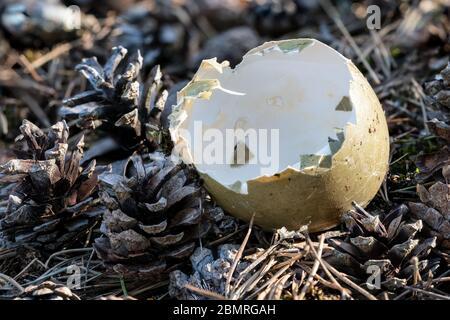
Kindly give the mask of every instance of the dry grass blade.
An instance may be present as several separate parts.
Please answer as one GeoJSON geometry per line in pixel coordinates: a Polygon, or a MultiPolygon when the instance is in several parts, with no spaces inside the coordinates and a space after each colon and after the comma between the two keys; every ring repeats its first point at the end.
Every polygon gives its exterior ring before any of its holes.
{"type": "MultiPolygon", "coordinates": [[[[270,290],[270,288],[291,266],[292,265],[287,265],[274,274],[272,277],[259,288],[252,293],[247,299],[253,299],[258,296],[259,298],[257,299],[261,299],[265,296],[264,292],[261,296],[260,292],[267,288],[270,290]]],[[[293,264],[296,261],[292,261],[293,264]]]]}
{"type": "Polygon", "coordinates": [[[91,247],[87,248],[80,248],[63,250],[56,252],[49,256],[45,263],[45,267],[48,268],[51,261],[56,257],[61,255],[74,253],[87,252],[91,253],[95,250],[91,247]]]}
{"type": "MultiPolygon", "coordinates": [[[[8,283],[15,288],[18,292],[18,294],[20,294],[24,292],[24,288],[16,281],[12,278],[7,275],[0,273],[0,279],[8,283]]],[[[13,296],[17,295],[15,294],[11,295],[13,296]]]]}
{"type": "Polygon", "coordinates": [[[340,14],[337,10],[329,0],[320,0],[320,4],[324,10],[335,23],[336,25],[342,33],[353,49],[358,56],[360,60],[368,71],[370,76],[375,84],[380,84],[381,81],[376,73],[365,58],[364,58],[363,54],[351,35],[340,18],[340,14]]]}
{"type": "Polygon", "coordinates": [[[233,277],[233,274],[241,258],[246,245],[250,237],[252,230],[253,225],[254,215],[253,215],[251,220],[250,221],[247,234],[246,235],[237,253],[227,277],[225,288],[225,296],[227,297],[229,296],[231,281],[233,277]]]}
{"type": "Polygon", "coordinates": [[[310,290],[313,284],[314,277],[319,269],[321,256],[323,251],[324,242],[324,238],[322,234],[319,238],[319,245],[317,253],[317,256],[315,257],[315,261],[312,269],[305,284],[302,289],[298,297],[299,300],[303,300],[308,290],[310,290]]]}
{"type": "MultiPolygon", "coordinates": [[[[338,285],[323,278],[319,275],[315,273],[314,278],[318,281],[324,286],[331,289],[340,291],[345,293],[340,295],[344,298],[350,297],[350,292],[349,290],[344,288],[338,283],[338,285]]],[[[306,274],[310,274],[312,270],[311,268],[306,265],[300,262],[299,267],[303,270],[303,274],[306,278],[306,274]]],[[[297,293],[296,291],[294,300],[298,300],[298,291],[297,293]]],[[[298,281],[298,285],[299,285],[304,282],[303,278],[302,281],[298,281]]]]}
{"type": "Polygon", "coordinates": [[[76,41],[69,43],[65,43],[57,46],[46,54],[37,59],[30,64],[33,69],[37,69],[41,67],[52,60],[66,53],[76,46],[80,44],[80,40],[76,40],[76,41]]]}
{"type": "Polygon", "coordinates": [[[236,282],[235,287],[237,288],[240,286],[239,285],[246,275],[255,268],[261,263],[275,250],[276,246],[277,245],[272,245],[274,246],[269,247],[264,253],[259,256],[259,258],[254,261],[245,269],[241,272],[241,278],[236,282]]]}
{"type": "Polygon", "coordinates": [[[422,113],[423,123],[425,129],[427,133],[429,133],[429,129],[427,124],[428,118],[427,112],[423,99],[425,96],[425,95],[421,86],[418,84],[416,79],[412,78],[411,80],[412,86],[416,92],[416,93],[419,97],[420,108],[422,113]]]}
{"type": "Polygon", "coordinates": [[[334,268],[325,261],[323,261],[323,262],[328,269],[338,278],[344,283],[362,295],[366,298],[370,300],[378,300],[378,299],[366,290],[359,286],[355,283],[349,279],[343,274],[334,268]]]}
{"type": "Polygon", "coordinates": [[[46,268],[46,267],[39,259],[35,258],[31,261],[31,262],[22,269],[14,278],[14,279],[18,279],[19,278],[24,274],[26,273],[28,269],[32,267],[35,263],[39,264],[43,267],[46,268]]]}
{"type": "Polygon", "coordinates": [[[260,269],[253,274],[246,282],[239,287],[236,287],[230,296],[232,300],[240,300],[246,298],[245,294],[252,291],[260,282],[263,278],[272,268],[277,262],[273,257],[272,259],[262,265],[260,269]]]}
{"type": "MultiPolygon", "coordinates": [[[[313,244],[309,236],[310,235],[306,235],[306,238],[311,248],[311,250],[316,258],[319,262],[325,273],[332,282],[334,289],[336,289],[340,291],[343,298],[350,297],[350,295],[349,291],[341,286],[341,285],[335,278],[328,269],[321,257],[315,249],[313,244]]],[[[323,238],[323,236],[320,237],[323,238]]]]}
{"type": "Polygon", "coordinates": [[[226,297],[211,291],[196,287],[189,284],[186,284],[185,287],[187,289],[202,296],[212,299],[217,300],[227,300],[227,298],[226,297]]]}
{"type": "Polygon", "coordinates": [[[432,292],[433,291],[425,290],[418,288],[408,286],[404,288],[408,289],[407,290],[422,294],[430,297],[435,299],[442,300],[450,300],[450,296],[448,295],[444,295],[432,292]]]}

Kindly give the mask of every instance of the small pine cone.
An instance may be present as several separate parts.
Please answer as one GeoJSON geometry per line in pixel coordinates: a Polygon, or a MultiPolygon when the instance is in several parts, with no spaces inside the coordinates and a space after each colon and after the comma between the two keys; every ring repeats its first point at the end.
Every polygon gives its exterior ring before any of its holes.
{"type": "Polygon", "coordinates": [[[343,221],[349,234],[344,240],[329,239],[329,245],[336,249],[326,258],[328,262],[340,271],[344,272],[360,280],[362,284],[365,284],[374,267],[378,267],[381,273],[381,290],[394,291],[410,282],[415,266],[424,280],[430,271],[433,275],[441,260],[429,258],[430,250],[436,246],[436,236],[419,240],[418,235],[423,226],[422,220],[408,221],[408,208],[403,204],[386,214],[372,215],[355,204],[356,211],[351,211],[344,215],[343,221]],[[417,260],[417,266],[412,262],[417,260]]]}
{"type": "Polygon", "coordinates": [[[31,122],[24,120],[20,130],[23,134],[16,139],[24,144],[24,150],[17,150],[18,158],[11,160],[0,166],[0,184],[6,184],[6,188],[11,191],[5,208],[0,211],[0,244],[6,247],[32,247],[43,253],[49,254],[58,249],[66,247],[85,236],[101,216],[103,208],[97,196],[97,177],[105,168],[96,166],[96,162],[92,161],[86,165],[81,165],[84,144],[83,137],[79,138],[74,147],[70,147],[68,142],[69,132],[67,125],[64,121],[54,124],[46,134],[31,122]]]}
{"type": "Polygon", "coordinates": [[[424,84],[425,91],[429,97],[427,98],[431,101],[439,108],[447,111],[450,107],[450,61],[447,65],[439,74],[436,75],[434,79],[424,84]]]}
{"type": "Polygon", "coordinates": [[[142,146],[154,149],[160,144],[163,135],[160,124],[160,116],[167,98],[167,91],[163,90],[162,75],[158,66],[151,71],[151,81],[142,84],[138,79],[143,61],[139,51],[132,55],[128,54],[128,50],[120,46],[112,48],[112,54],[103,67],[97,61],[95,57],[85,59],[76,67],[89,81],[93,89],[78,94],[64,101],[65,106],[61,108],[60,113],[63,118],[75,120],[81,128],[93,128],[98,127],[116,139],[119,144],[127,150],[134,150],[142,146]]]}
{"type": "Polygon", "coordinates": [[[428,190],[422,185],[417,185],[417,192],[422,203],[409,203],[409,207],[413,215],[424,222],[425,226],[425,232],[430,236],[436,237],[439,247],[450,252],[450,204],[449,200],[450,196],[450,189],[449,185],[441,182],[437,182],[431,186],[430,186],[428,190]]]}
{"type": "MultiPolygon", "coordinates": [[[[427,125],[430,133],[437,137],[441,138],[444,143],[440,149],[435,152],[427,154],[419,154],[415,162],[419,172],[416,176],[416,180],[420,183],[422,183],[432,176],[438,180],[442,180],[441,172],[445,176],[444,170],[448,170],[450,162],[449,150],[450,142],[450,62],[448,62],[446,67],[437,74],[433,80],[429,81],[424,84],[424,90],[427,95],[425,98],[425,102],[432,107],[429,112],[431,120],[427,121],[427,125]]],[[[411,206],[417,211],[420,216],[422,210],[426,210],[422,204],[412,204],[411,206]]],[[[421,197],[425,196],[424,187],[420,186],[417,191],[421,197]]],[[[450,174],[448,174],[447,183],[449,182],[450,174]]],[[[427,201],[421,200],[425,203],[427,201]]]]}
{"type": "Polygon", "coordinates": [[[25,288],[24,292],[18,296],[15,300],[82,300],[69,288],[61,284],[57,284],[51,281],[46,281],[38,285],[32,285],[25,288]]]}
{"type": "Polygon", "coordinates": [[[113,173],[103,174],[100,178],[103,189],[102,198],[108,209],[104,214],[101,230],[105,237],[96,238],[94,246],[98,255],[102,258],[106,265],[124,276],[134,276],[158,279],[166,276],[171,267],[190,255],[196,247],[195,240],[205,235],[210,228],[214,209],[205,200],[205,195],[192,170],[182,164],[176,164],[169,158],[156,153],[152,153],[148,162],[138,155],[131,156],[131,163],[124,165],[129,169],[120,170],[121,174],[113,173]]]}

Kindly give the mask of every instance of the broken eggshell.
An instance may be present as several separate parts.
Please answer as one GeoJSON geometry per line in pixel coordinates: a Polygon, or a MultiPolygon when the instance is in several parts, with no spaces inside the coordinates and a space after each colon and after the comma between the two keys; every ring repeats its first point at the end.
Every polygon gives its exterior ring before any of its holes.
{"type": "Polygon", "coordinates": [[[328,229],[338,224],[341,215],[352,207],[351,202],[355,201],[361,205],[367,205],[377,192],[388,170],[389,138],[386,120],[379,101],[369,83],[351,61],[328,46],[314,39],[293,39],[266,43],[249,51],[235,69],[231,69],[226,61],[220,64],[214,59],[204,60],[194,77],[178,94],[178,101],[170,117],[170,129],[176,153],[183,161],[194,164],[204,181],[207,189],[220,206],[234,216],[248,221],[255,214],[254,222],[266,229],[285,227],[292,230],[307,224],[312,232],[328,229]],[[214,129],[224,137],[230,129],[234,132],[238,129],[261,132],[276,132],[272,137],[269,133],[266,143],[251,144],[248,137],[234,138],[231,144],[225,139],[222,152],[226,161],[205,161],[204,156],[214,134],[204,139],[208,129],[214,129]],[[262,149],[268,149],[272,162],[269,166],[260,159],[262,149]],[[245,160],[237,162],[236,150],[244,148],[245,160]],[[199,147],[199,131],[200,139],[209,140],[199,147]]]}

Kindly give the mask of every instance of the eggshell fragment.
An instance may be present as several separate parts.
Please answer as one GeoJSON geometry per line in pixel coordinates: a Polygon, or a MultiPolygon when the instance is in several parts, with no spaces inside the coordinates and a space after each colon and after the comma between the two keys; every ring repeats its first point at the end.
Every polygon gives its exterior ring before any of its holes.
{"type": "Polygon", "coordinates": [[[314,39],[294,39],[266,43],[248,52],[239,65],[231,69],[227,62],[219,63],[214,59],[204,60],[194,77],[178,94],[177,105],[170,116],[170,129],[176,152],[183,161],[194,164],[213,198],[229,213],[247,221],[255,214],[254,222],[266,229],[285,227],[292,230],[308,224],[311,232],[328,229],[338,224],[341,214],[350,209],[352,200],[363,206],[368,204],[378,191],[388,169],[389,137],[385,117],[378,98],[365,78],[352,62],[328,46],[314,39]],[[208,162],[204,156],[217,137],[224,137],[222,151],[224,161],[218,161],[217,151],[208,162]],[[251,135],[226,140],[229,131],[257,132],[258,143],[251,143],[251,135]],[[267,132],[266,139],[262,142],[261,133],[267,132]],[[264,148],[271,157],[264,157],[264,148]],[[237,158],[237,150],[243,151],[237,158]],[[261,161],[270,158],[270,163],[261,161]]]}

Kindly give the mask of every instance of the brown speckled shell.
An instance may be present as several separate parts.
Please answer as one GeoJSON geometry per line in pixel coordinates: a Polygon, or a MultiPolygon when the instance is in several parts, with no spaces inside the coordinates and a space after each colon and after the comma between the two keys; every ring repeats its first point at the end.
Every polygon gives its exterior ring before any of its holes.
{"type": "Polygon", "coordinates": [[[380,187],[388,169],[389,145],[389,135],[384,113],[379,101],[369,83],[356,67],[349,61],[349,68],[353,76],[352,85],[354,94],[360,94],[365,96],[364,104],[354,105],[356,112],[356,124],[348,124],[345,130],[345,140],[341,148],[333,157],[332,168],[328,170],[319,172],[310,171],[300,172],[292,169],[288,169],[275,176],[258,178],[248,182],[248,194],[239,194],[225,187],[205,174],[201,174],[205,182],[206,187],[218,204],[231,214],[248,222],[255,213],[254,223],[266,229],[284,227],[292,230],[299,229],[302,225],[309,224],[310,233],[331,228],[339,224],[340,216],[346,211],[352,208],[351,202],[354,201],[363,206],[367,205],[375,195],[380,187]]]}

